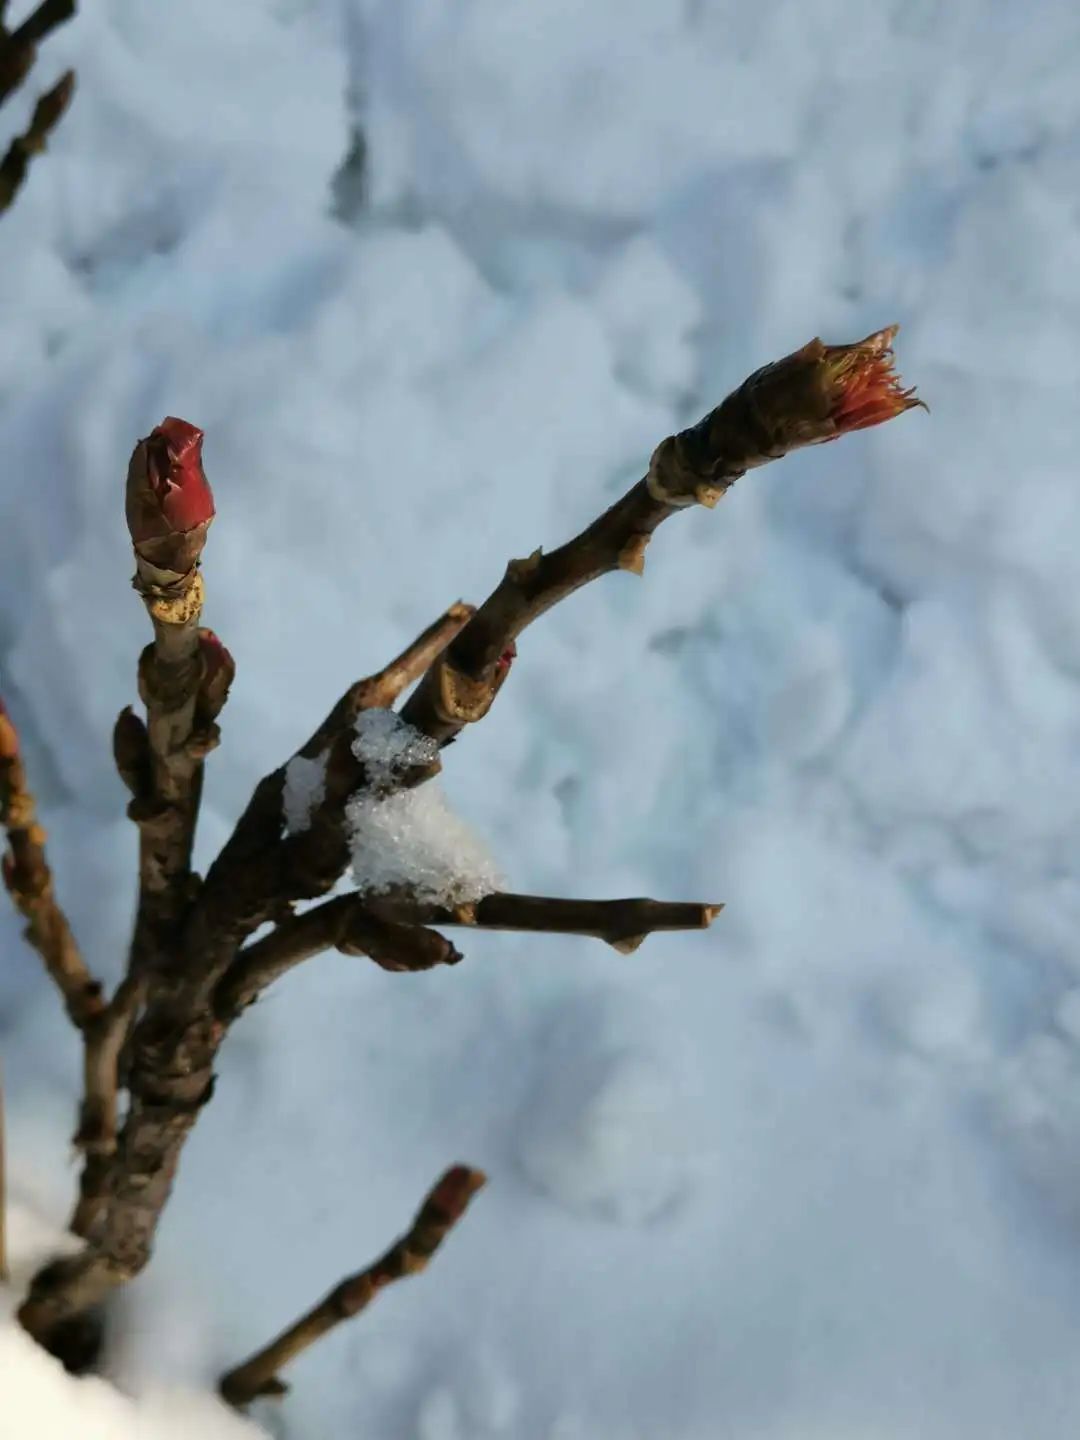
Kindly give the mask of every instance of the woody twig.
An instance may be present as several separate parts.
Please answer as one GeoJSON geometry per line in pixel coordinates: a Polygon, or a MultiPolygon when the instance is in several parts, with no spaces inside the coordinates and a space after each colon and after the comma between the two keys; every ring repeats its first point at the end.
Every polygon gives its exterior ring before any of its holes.
{"type": "Polygon", "coordinates": [[[236,1408],[244,1408],[258,1397],[281,1397],[288,1389],[277,1372],[342,1322],[358,1315],[387,1284],[422,1271],[487,1179],[482,1172],[459,1164],[446,1172],[425,1199],[410,1229],[373,1264],[341,1281],[324,1299],[257,1353],[223,1377],[219,1387],[223,1398],[236,1408]]]}

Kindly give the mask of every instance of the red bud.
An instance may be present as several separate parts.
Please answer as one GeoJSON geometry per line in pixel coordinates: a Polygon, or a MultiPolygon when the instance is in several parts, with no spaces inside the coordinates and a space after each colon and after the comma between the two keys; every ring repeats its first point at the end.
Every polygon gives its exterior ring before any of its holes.
{"type": "Polygon", "coordinates": [[[128,470],[126,512],[129,533],[140,558],[160,568],[184,575],[194,566],[205,542],[206,530],[215,513],[213,497],[203,469],[201,455],[203,432],[197,427],[176,417],[167,417],[134,450],[128,470]]]}
{"type": "Polygon", "coordinates": [[[213,720],[220,712],[224,705],[232,682],[235,676],[235,662],[229,651],[212,630],[204,627],[198,631],[199,651],[203,667],[202,677],[199,686],[197,705],[201,718],[205,721],[213,720]]]}

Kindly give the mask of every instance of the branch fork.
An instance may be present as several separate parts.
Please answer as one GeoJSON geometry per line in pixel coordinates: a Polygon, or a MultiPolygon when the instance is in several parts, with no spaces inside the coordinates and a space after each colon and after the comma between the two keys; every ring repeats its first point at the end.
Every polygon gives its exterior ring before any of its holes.
{"type": "MultiPolygon", "coordinates": [[[[518,637],[533,621],[587,583],[618,569],[641,574],[647,545],[660,524],[692,503],[712,506],[742,473],[807,444],[823,443],[921,405],[891,371],[893,326],[850,346],[809,345],[756,372],[696,425],[665,440],[654,451],[647,475],[570,542],[512,562],[482,606],[453,605],[385,668],[351,685],[296,754],[307,760],[325,756],[325,786],[303,832],[288,834],[284,814],[285,765],[263,778],[203,882],[190,869],[205,757],[219,742],[217,722],[236,668],[217,636],[199,624],[204,598],[200,559],[215,507],[202,465],[202,431],[171,416],[136,445],[128,470],[126,509],[140,591],[154,634],[138,665],[146,721],[125,709],[113,728],[114,755],[140,835],[139,903],[126,978],[109,1001],[89,973],[56,900],[13,725],[0,706],[0,814],[10,842],[3,879],[28,921],[28,933],[84,1041],[84,1094],[76,1140],[85,1156],[73,1229],[89,1242],[83,1252],[40,1270],[19,1315],[25,1329],[75,1364],[87,1360],[85,1318],[147,1263],[187,1135],[212,1093],[216,1054],[233,1021],[278,978],[326,948],[366,956],[388,971],[418,971],[461,960],[460,951],[433,926],[589,935],[629,954],[651,933],[709,927],[722,906],[638,899],[592,900],[495,893],[466,906],[438,908],[404,894],[326,896],[347,865],[346,806],[352,796],[382,779],[368,774],[354,747],[356,718],[367,708],[391,709],[413,685],[400,719],[443,748],[487,714],[512,668],[518,637]],[[125,1077],[129,1099],[121,1124],[117,1074],[125,1077]],[[275,928],[256,942],[250,936],[268,921],[275,928]]],[[[481,1172],[457,1165],[430,1191],[410,1230],[373,1265],[344,1281],[275,1341],[222,1379],[222,1393],[237,1406],[286,1388],[276,1372],[315,1339],[365,1307],[384,1284],[422,1269],[482,1183],[481,1172]]],[[[390,776],[390,789],[422,784],[441,768],[437,758],[390,776]]]]}

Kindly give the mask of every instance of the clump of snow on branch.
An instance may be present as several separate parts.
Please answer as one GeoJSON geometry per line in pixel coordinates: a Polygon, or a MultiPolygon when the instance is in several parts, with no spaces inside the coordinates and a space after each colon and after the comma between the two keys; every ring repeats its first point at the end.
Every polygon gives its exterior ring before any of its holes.
{"type": "Polygon", "coordinates": [[[376,791],[391,787],[410,769],[434,764],[439,759],[439,747],[437,742],[410,725],[391,710],[374,708],[361,711],[355,723],[356,734],[352,747],[354,755],[365,767],[371,790],[376,791]]]}
{"type": "Polygon", "coordinates": [[[326,766],[326,752],[312,759],[297,754],[286,765],[282,803],[285,825],[288,834],[296,834],[308,828],[313,811],[322,800],[325,792],[326,766]]]}
{"type": "Polygon", "coordinates": [[[485,845],[451,809],[441,786],[434,778],[413,789],[393,789],[409,771],[437,762],[439,745],[388,710],[364,710],[357,720],[353,752],[366,768],[369,786],[350,800],[346,811],[355,884],[362,893],[377,894],[401,887],[421,902],[443,905],[468,904],[504,886],[501,873],[485,845]]]}

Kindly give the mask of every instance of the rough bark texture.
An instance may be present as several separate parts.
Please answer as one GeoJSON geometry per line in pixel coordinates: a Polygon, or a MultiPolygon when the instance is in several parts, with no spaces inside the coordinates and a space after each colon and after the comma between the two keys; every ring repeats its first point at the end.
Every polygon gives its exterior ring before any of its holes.
{"type": "Polygon", "coordinates": [[[169,966],[174,961],[176,937],[196,888],[190,868],[205,757],[218,741],[216,726],[197,715],[200,691],[205,680],[232,679],[231,659],[212,633],[199,629],[205,591],[198,564],[215,508],[201,463],[202,431],[170,416],[135,448],[128,465],[126,512],[136,568],[133,584],[143,600],[153,628],[153,643],[141,653],[137,686],[147,714],[141,739],[127,711],[122,714],[113,741],[119,763],[122,746],[130,747],[120,770],[135,793],[128,813],[139,827],[139,899],[129,967],[134,974],[169,966]],[[212,635],[213,646],[200,643],[212,635]]]}
{"type": "MultiPolygon", "coordinates": [[[[82,1254],[56,1262],[39,1273],[19,1314],[24,1327],[69,1362],[70,1322],[139,1272],[150,1258],[155,1229],[171,1190],[182,1146],[203,1105],[211,1098],[215,1056],[237,1006],[217,1008],[215,990],[245,939],[265,920],[288,919],[292,899],[326,893],[345,865],[344,802],[364,775],[351,753],[351,720],[370,703],[390,704],[431,661],[434,652],[468,619],[470,608],[456,604],[387,667],[350,687],[299,752],[310,758],[328,744],[338,756],[327,789],[336,802],[310,831],[299,837],[283,837],[281,798],[285,766],[263,778],[172,941],[174,962],[154,969],[147,983],[145,1009],[131,1036],[127,1068],[129,1107],[114,1155],[88,1169],[82,1205],[92,1227],[92,1243],[82,1254]]],[[[428,963],[452,963],[458,953],[441,936],[373,919],[365,930],[383,964],[393,956],[427,957],[428,963]]],[[[140,740],[125,711],[113,738],[122,773],[140,769],[140,740]]],[[[355,933],[341,937],[352,953],[365,953],[355,933]]],[[[236,993],[246,985],[241,973],[236,993]]]]}
{"type": "Polygon", "coordinates": [[[374,914],[414,924],[459,925],[477,929],[570,934],[599,938],[622,953],[633,953],[651,933],[708,928],[724,905],[657,901],[645,898],[598,900],[546,897],[500,892],[490,894],[472,904],[449,908],[419,904],[406,900],[384,900],[376,897],[367,902],[374,914]]]}
{"type": "MultiPolygon", "coordinates": [[[[533,620],[587,582],[618,568],[641,573],[647,542],[659,524],[687,504],[713,504],[743,470],[898,413],[916,403],[889,368],[891,329],[844,348],[812,344],[755,374],[697,425],[660,443],[646,477],[574,539],[553,552],[514,562],[479,610],[456,604],[385,669],[350,687],[297,754],[324,762],[325,790],[302,833],[288,834],[283,815],[284,766],[260,780],[230,839],[200,885],[189,869],[204,754],[217,741],[215,718],[224,701],[233,664],[215,636],[197,626],[203,592],[196,565],[214,508],[200,463],[201,431],[170,416],[136,451],[129,474],[128,521],[155,640],[139,665],[146,724],[126,710],[117,721],[113,749],[141,831],[140,904],[128,982],[109,1007],[86,987],[66,931],[45,907],[31,816],[16,815],[20,852],[14,895],[31,905],[38,943],[71,1011],[81,995],[101,1027],[87,1031],[87,1094],[81,1130],[89,1150],[78,1223],[89,1245],[40,1271],[19,1314],[25,1328],[73,1364],[85,1316],[147,1263],[186,1136],[212,1094],[214,1058],[230,1023],[274,978],[329,945],[372,958],[387,969],[414,970],[459,959],[457,950],[428,923],[596,935],[623,951],[654,930],[704,927],[720,908],[645,900],[591,901],[498,894],[452,912],[418,905],[401,896],[376,900],[345,896],[294,914],[296,903],[325,897],[348,863],[345,805],[368,781],[351,744],[359,711],[392,706],[413,681],[420,682],[401,712],[404,719],[444,745],[485,714],[511,671],[516,639],[533,620]],[[127,1021],[140,1010],[124,1064],[130,1105],[114,1146],[115,1103],[106,1086],[127,1021]],[[271,921],[276,929],[243,948],[256,928],[271,921]]],[[[458,1166],[433,1191],[410,1233],[375,1266],[343,1284],[264,1353],[223,1382],[233,1403],[280,1388],[275,1369],[338,1320],[362,1307],[382,1282],[416,1268],[433,1250],[471,1192],[476,1174],[458,1166]]],[[[437,760],[396,777],[401,786],[421,784],[439,769],[437,760]]]]}
{"type": "Polygon", "coordinates": [[[46,833],[38,822],[35,801],[30,790],[13,721],[0,701],[0,824],[6,833],[8,847],[2,862],[3,880],[16,908],[26,921],[25,937],[37,953],[60,993],[69,1018],[80,1031],[106,1008],[101,985],[89,972],[67,920],[56,899],[53,878],[45,852],[46,833]]]}

